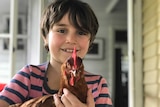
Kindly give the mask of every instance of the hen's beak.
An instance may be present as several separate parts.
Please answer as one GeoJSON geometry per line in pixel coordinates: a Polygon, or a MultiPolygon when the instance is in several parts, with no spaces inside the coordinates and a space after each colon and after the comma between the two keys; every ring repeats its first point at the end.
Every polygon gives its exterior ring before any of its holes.
{"type": "Polygon", "coordinates": [[[74,77],[76,77],[76,70],[72,70],[74,71],[72,72],[74,77]]]}

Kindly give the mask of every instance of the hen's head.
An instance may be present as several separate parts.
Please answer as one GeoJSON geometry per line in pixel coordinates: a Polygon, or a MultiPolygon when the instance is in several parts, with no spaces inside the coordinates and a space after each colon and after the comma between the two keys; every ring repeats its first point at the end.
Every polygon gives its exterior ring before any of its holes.
{"type": "Polygon", "coordinates": [[[80,79],[82,74],[83,74],[83,66],[82,59],[76,55],[76,51],[75,47],[72,55],[72,56],[67,59],[65,63],[65,69],[64,73],[65,71],[65,76],[66,76],[68,80],[70,85],[73,86],[74,86],[76,82],[80,79]]]}

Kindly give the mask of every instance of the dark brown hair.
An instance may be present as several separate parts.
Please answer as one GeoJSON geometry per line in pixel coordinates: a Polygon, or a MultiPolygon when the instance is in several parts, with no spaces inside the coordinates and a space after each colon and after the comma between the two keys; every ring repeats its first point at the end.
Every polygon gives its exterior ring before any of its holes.
{"type": "Polygon", "coordinates": [[[50,4],[45,10],[42,15],[41,22],[41,34],[43,38],[46,38],[47,34],[48,36],[49,31],[53,26],[53,25],[61,20],[66,13],[69,13],[69,19],[72,24],[78,29],[87,33],[90,33],[91,35],[90,42],[90,46],[94,40],[99,27],[98,21],[96,16],[92,9],[91,8],[88,4],[83,2],[79,0],[56,0],[50,4]]]}

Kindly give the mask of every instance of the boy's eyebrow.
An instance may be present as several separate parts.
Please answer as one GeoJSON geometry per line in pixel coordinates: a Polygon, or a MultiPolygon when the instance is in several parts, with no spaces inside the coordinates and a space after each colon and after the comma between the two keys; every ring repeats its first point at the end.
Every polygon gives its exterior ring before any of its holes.
{"type": "Polygon", "coordinates": [[[68,26],[66,24],[58,23],[54,25],[58,26],[68,26]]]}

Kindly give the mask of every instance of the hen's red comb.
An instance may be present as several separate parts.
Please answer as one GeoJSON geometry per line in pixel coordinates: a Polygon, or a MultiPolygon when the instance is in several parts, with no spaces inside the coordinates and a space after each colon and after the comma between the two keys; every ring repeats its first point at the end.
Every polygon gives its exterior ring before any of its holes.
{"type": "Polygon", "coordinates": [[[72,54],[72,57],[74,61],[74,69],[77,69],[77,64],[76,57],[77,57],[76,53],[76,49],[75,46],[72,54]]]}

